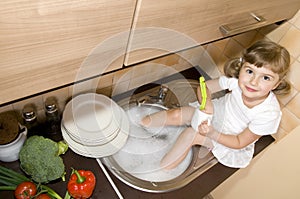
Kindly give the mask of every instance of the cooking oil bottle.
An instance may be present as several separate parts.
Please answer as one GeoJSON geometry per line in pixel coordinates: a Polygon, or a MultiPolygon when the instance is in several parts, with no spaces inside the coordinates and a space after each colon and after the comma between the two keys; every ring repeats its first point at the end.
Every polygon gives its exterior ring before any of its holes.
{"type": "Polygon", "coordinates": [[[39,133],[38,126],[39,128],[37,117],[37,112],[36,108],[34,104],[26,104],[23,108],[22,112],[23,124],[27,127],[28,135],[28,136],[37,135],[39,133]]]}
{"type": "Polygon", "coordinates": [[[59,134],[61,133],[60,126],[61,119],[57,101],[55,97],[48,97],[45,101],[45,109],[46,121],[47,133],[51,135],[55,134],[59,134]]]}

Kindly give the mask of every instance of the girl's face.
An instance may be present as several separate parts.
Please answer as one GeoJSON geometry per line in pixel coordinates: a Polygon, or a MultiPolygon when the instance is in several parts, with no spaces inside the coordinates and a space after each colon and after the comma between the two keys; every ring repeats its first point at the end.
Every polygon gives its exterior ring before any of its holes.
{"type": "Polygon", "coordinates": [[[278,74],[273,72],[269,69],[265,67],[261,67],[259,68],[254,65],[247,62],[245,63],[244,63],[240,71],[238,81],[239,86],[242,91],[242,95],[245,106],[252,107],[264,101],[267,97],[270,91],[274,89],[278,86],[279,82],[279,76],[278,74]]]}

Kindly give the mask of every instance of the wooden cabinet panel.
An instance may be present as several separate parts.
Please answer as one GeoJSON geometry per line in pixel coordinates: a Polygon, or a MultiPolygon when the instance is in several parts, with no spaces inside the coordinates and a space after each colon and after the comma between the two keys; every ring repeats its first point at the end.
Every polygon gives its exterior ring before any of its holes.
{"type": "Polygon", "coordinates": [[[205,0],[162,0],[158,2],[151,0],[138,0],[137,6],[128,48],[125,61],[125,65],[133,64],[166,54],[201,44],[205,43],[231,35],[236,34],[235,29],[238,29],[238,33],[253,29],[292,17],[297,12],[300,7],[300,0],[289,0],[285,1],[279,0],[205,0]],[[223,25],[234,30],[226,35],[222,34],[219,28],[223,25]],[[256,21],[260,17],[265,20],[256,21]]]}
{"type": "Polygon", "coordinates": [[[78,80],[122,67],[126,47],[133,14],[136,2],[133,0],[90,0],[86,1],[78,0],[53,0],[49,1],[43,0],[5,0],[0,2],[0,104],[4,103],[50,89],[74,82],[78,80]],[[85,71],[83,68],[89,68],[85,71]]]}

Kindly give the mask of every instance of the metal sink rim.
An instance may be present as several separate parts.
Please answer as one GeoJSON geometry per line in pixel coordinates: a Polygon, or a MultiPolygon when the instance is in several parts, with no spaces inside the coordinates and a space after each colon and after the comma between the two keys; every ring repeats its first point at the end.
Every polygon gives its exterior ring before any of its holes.
{"type": "MultiPolygon", "coordinates": [[[[157,182],[146,181],[135,177],[129,173],[122,171],[122,168],[117,168],[118,166],[111,156],[107,157],[104,157],[100,159],[103,164],[109,169],[111,173],[121,181],[127,185],[136,189],[139,190],[152,193],[163,193],[172,191],[180,188],[187,185],[196,178],[218,163],[217,159],[213,156],[211,152],[209,152],[208,159],[205,164],[199,165],[197,167],[197,160],[199,160],[198,155],[200,148],[199,146],[194,146],[192,149],[193,153],[193,157],[191,162],[188,168],[179,176],[169,181],[157,182]]],[[[126,108],[133,106],[137,102],[132,101],[131,102],[129,98],[125,98],[117,102],[121,107],[126,108]]],[[[153,94],[153,90],[149,89],[137,94],[140,96],[153,94]]],[[[198,85],[198,82],[195,80],[189,80],[190,86],[194,87],[198,85]]],[[[182,80],[174,80],[170,82],[171,85],[174,81],[177,82],[182,80]]],[[[136,99],[134,95],[132,98],[136,99]]]]}

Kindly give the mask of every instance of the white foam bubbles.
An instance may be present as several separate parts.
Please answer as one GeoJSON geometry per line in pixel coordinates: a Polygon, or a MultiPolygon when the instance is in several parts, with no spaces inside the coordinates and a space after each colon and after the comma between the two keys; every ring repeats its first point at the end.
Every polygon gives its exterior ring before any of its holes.
{"type": "Polygon", "coordinates": [[[142,118],[147,115],[161,110],[160,108],[148,106],[143,106],[139,107],[133,107],[126,112],[130,121],[130,133],[127,142],[123,148],[112,156],[123,170],[140,179],[148,181],[157,182],[167,181],[175,178],[180,175],[186,170],[190,163],[192,158],[192,152],[190,151],[184,161],[177,167],[171,170],[165,170],[160,167],[160,162],[164,155],[168,152],[175,142],[177,138],[185,127],[170,127],[150,128],[146,129],[140,126],[139,123],[142,118]]]}

